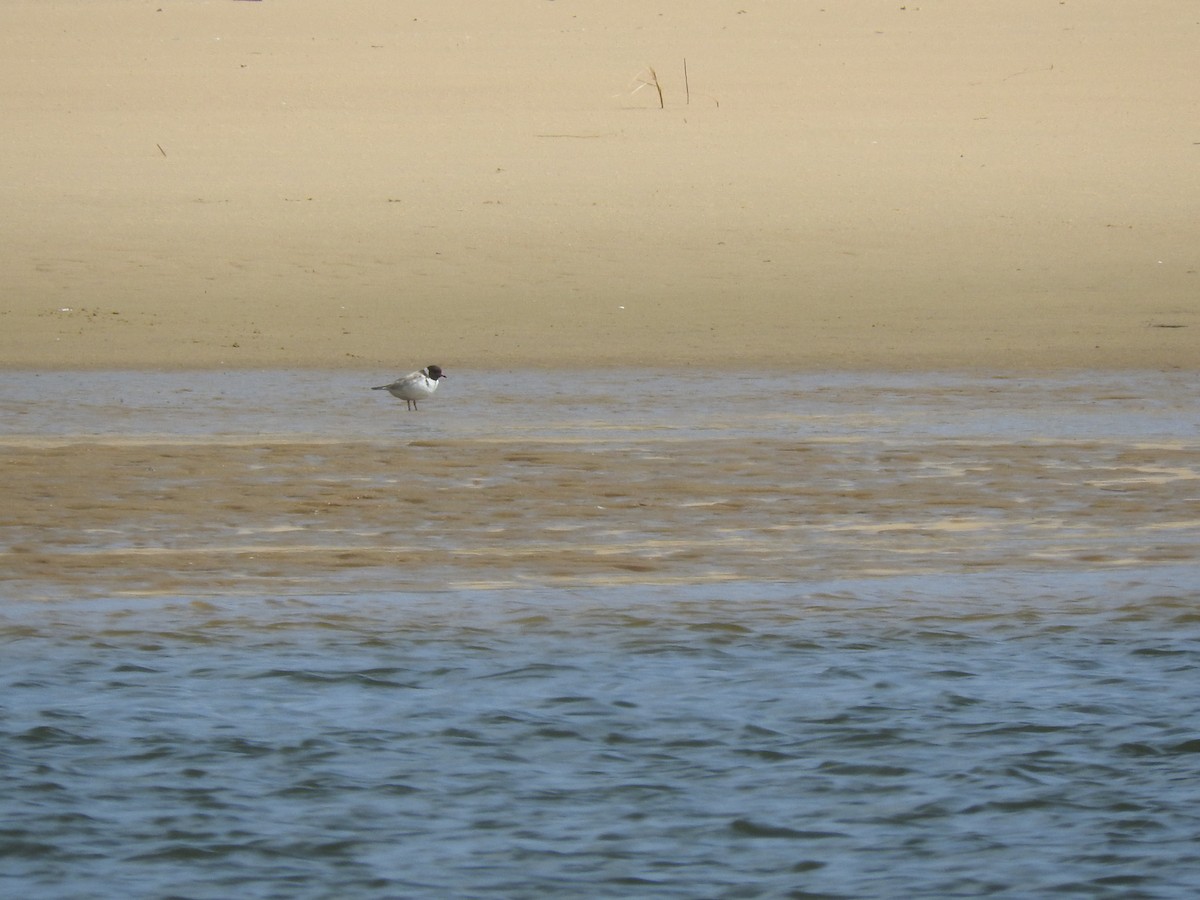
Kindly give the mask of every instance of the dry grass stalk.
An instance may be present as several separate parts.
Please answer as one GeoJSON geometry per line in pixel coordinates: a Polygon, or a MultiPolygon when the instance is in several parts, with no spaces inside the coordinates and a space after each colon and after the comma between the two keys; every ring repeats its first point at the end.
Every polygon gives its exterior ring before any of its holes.
{"type": "Polygon", "coordinates": [[[644,87],[649,86],[653,86],[657,92],[660,105],[660,109],[665,109],[664,94],[656,73],[653,67],[648,66],[642,75],[639,75],[637,79],[638,85],[632,93],[636,93],[644,87]]]}

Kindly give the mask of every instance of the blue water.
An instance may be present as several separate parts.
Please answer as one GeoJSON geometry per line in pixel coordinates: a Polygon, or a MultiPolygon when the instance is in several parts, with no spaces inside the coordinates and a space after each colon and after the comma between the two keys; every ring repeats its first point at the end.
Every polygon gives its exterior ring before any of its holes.
{"type": "MultiPolygon", "coordinates": [[[[583,442],[609,462],[673,442],[689,466],[711,451],[721,480],[739,479],[725,456],[730,441],[846,434],[870,446],[918,448],[936,465],[983,441],[1045,473],[1045,447],[1054,447],[1047,511],[1074,510],[1070,555],[1026,553],[1030,530],[1058,542],[1051,517],[1029,525],[1008,507],[972,511],[1001,520],[996,539],[1021,551],[987,553],[975,533],[940,532],[916,565],[873,568],[866,556],[841,575],[807,557],[745,566],[734,579],[570,583],[528,568],[517,586],[407,590],[331,577],[327,591],[203,589],[150,597],[79,586],[76,597],[0,578],[0,893],[10,897],[367,898],[416,897],[1194,897],[1200,884],[1200,577],[1187,510],[1200,511],[1200,404],[1182,376],[1136,375],[1054,380],[780,376],[750,390],[713,378],[726,410],[696,389],[705,377],[657,378],[659,394],[632,410],[627,375],[597,375],[526,393],[515,376],[495,376],[491,399],[477,396],[488,379],[463,376],[417,417],[369,415],[346,375],[227,373],[197,378],[104,373],[80,396],[63,374],[24,375],[6,388],[2,433],[12,454],[36,441],[193,440],[259,433],[272,440],[385,441],[418,428],[420,440],[583,442]],[[1140,493],[1147,446],[1169,448],[1170,502],[1140,493]],[[1097,563],[1082,551],[1093,535],[1103,539],[1097,563]],[[1123,447],[1137,460],[1118,471],[1123,447]],[[116,393],[128,414],[111,415],[116,393]]],[[[879,475],[871,483],[873,553],[912,554],[889,538],[897,503],[915,489],[904,472],[891,483],[879,475]]]]}

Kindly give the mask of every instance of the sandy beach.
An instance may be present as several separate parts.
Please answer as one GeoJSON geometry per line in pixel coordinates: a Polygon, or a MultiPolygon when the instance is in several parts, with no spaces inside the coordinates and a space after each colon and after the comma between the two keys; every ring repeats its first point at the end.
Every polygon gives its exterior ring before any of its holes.
{"type": "Polygon", "coordinates": [[[0,10],[0,678],[1,854],[13,896],[390,897],[1189,896],[1197,871],[1196,694],[1200,541],[1200,5],[1192,0],[792,0],[5,0],[0,10]],[[433,362],[450,377],[417,411],[373,386],[433,362]]]}
{"type": "Polygon", "coordinates": [[[1200,154],[1195,67],[1200,18],[1190,2],[877,4],[701,2],[415,2],[14,0],[0,8],[0,105],[8,128],[0,152],[5,207],[0,244],[0,365],[10,368],[298,366],[393,371],[436,360],[449,367],[678,366],[867,369],[1199,368],[1200,154]]]}

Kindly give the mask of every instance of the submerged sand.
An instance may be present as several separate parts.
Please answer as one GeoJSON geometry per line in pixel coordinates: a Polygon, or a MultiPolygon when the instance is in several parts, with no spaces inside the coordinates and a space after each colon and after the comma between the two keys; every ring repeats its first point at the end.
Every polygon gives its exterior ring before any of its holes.
{"type": "Polygon", "coordinates": [[[2,552],[7,590],[34,597],[249,594],[270,596],[621,584],[818,582],[838,578],[961,576],[991,570],[1039,584],[1062,572],[1138,570],[1191,563],[1196,557],[1195,447],[1121,447],[1099,442],[940,443],[928,450],[851,441],[697,441],[617,450],[539,441],[413,443],[401,449],[377,443],[266,440],[255,443],[143,444],[97,441],[82,445],[0,447],[0,484],[7,499],[3,525],[12,543],[2,552]]]}
{"type": "Polygon", "coordinates": [[[0,157],[6,213],[0,225],[0,364],[10,367],[307,366],[402,370],[434,360],[453,368],[638,364],[807,368],[1200,368],[1198,328],[1200,165],[1194,62],[1200,23],[1191,2],[878,4],[701,2],[419,2],[15,0],[0,7],[0,157]]]}
{"type": "Polygon", "coordinates": [[[562,372],[540,379],[497,373],[483,380],[464,373],[418,413],[357,383],[353,372],[96,373],[89,396],[74,397],[75,377],[18,372],[26,400],[0,403],[1,583],[10,598],[249,595],[262,597],[623,585],[711,584],[736,592],[767,584],[819,585],[841,579],[946,581],[986,571],[1025,598],[1049,591],[1060,577],[1092,573],[1191,586],[1200,545],[1197,409],[1190,374],[1060,378],[787,375],[747,379],[664,373],[562,372]]]}

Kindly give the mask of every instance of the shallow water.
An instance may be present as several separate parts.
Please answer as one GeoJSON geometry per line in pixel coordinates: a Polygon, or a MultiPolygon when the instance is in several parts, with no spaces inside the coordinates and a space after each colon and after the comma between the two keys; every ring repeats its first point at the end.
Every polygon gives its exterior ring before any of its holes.
{"type": "Polygon", "coordinates": [[[1034,379],[872,375],[733,378],[720,374],[592,373],[529,376],[456,372],[419,414],[363,388],[388,379],[311,372],[9,374],[0,401],[0,460],[6,509],[0,513],[0,891],[22,897],[616,897],[1192,896],[1200,885],[1197,667],[1200,662],[1200,406],[1192,375],[1145,373],[1034,379]]]}

